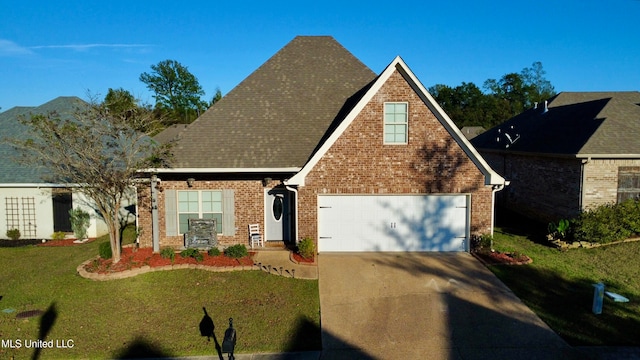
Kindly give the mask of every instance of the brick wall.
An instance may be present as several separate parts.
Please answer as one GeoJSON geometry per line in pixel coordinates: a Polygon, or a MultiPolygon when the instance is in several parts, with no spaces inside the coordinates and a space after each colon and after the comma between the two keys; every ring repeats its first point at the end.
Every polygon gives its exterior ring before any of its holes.
{"type": "MultiPolygon", "coordinates": [[[[234,189],[235,226],[236,230],[234,237],[218,234],[219,243],[224,246],[228,246],[236,244],[243,244],[248,245],[248,223],[259,223],[264,230],[264,188],[260,180],[196,180],[191,188],[186,185],[186,175],[184,180],[167,181],[163,179],[159,187],[158,206],[160,243],[161,247],[169,246],[178,248],[184,245],[184,236],[166,236],[165,201],[163,194],[164,190],[219,190],[234,189]]],[[[152,247],[150,187],[138,187],[139,215],[138,224],[142,231],[140,247],[152,247]]]]}
{"type": "Polygon", "coordinates": [[[499,205],[543,222],[554,221],[575,216],[580,210],[581,159],[557,158],[511,154],[483,153],[481,153],[490,166],[511,183],[496,195],[496,201],[499,205]]]}
{"type": "Polygon", "coordinates": [[[489,233],[491,229],[491,188],[484,185],[484,178],[482,174],[399,73],[395,72],[308,175],[305,186],[299,189],[299,236],[317,238],[317,194],[408,194],[471,193],[471,229],[474,234],[489,233]],[[407,145],[383,145],[383,120],[384,102],[409,102],[409,136],[407,145]]]}
{"type": "Polygon", "coordinates": [[[616,202],[617,198],[618,176],[618,167],[629,166],[640,166],[640,159],[592,159],[588,161],[574,158],[558,158],[511,154],[481,153],[489,165],[507,180],[511,184],[497,194],[496,201],[500,205],[544,222],[573,218],[581,211],[603,204],[616,202]]]}
{"type": "Polygon", "coordinates": [[[640,159],[591,159],[584,165],[584,186],[583,203],[584,209],[591,208],[600,205],[617,201],[618,175],[618,171],[619,167],[635,167],[640,166],[640,159]]]}

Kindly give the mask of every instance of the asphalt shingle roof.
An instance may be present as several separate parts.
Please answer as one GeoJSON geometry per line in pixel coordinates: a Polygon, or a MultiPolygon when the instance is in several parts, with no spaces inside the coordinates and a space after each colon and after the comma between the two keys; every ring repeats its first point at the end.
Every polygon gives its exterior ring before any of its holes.
{"type": "Polygon", "coordinates": [[[172,168],[277,168],[300,167],[304,165],[332,125],[350,97],[351,97],[377,77],[373,72],[330,36],[298,36],[290,42],[184,130],[174,148],[172,168]]]}
{"type": "Polygon", "coordinates": [[[21,139],[27,133],[28,129],[19,122],[20,117],[25,117],[37,114],[46,114],[54,112],[61,116],[70,115],[80,107],[87,104],[78,97],[59,97],[38,107],[15,107],[0,113],[0,128],[2,129],[0,135],[0,183],[5,184],[22,183],[43,183],[42,177],[44,170],[39,168],[26,166],[15,161],[16,157],[18,153],[5,139],[21,139]]]}
{"type": "Polygon", "coordinates": [[[548,100],[548,111],[544,113],[544,105],[539,105],[537,109],[530,109],[483,133],[471,141],[474,146],[480,149],[535,153],[541,154],[588,156],[594,155],[617,156],[640,156],[640,103],[640,92],[563,92],[548,100]]]}
{"type": "Polygon", "coordinates": [[[187,128],[188,124],[175,124],[166,128],[159,133],[152,137],[154,140],[161,144],[165,144],[177,140],[181,131],[187,128]]]}

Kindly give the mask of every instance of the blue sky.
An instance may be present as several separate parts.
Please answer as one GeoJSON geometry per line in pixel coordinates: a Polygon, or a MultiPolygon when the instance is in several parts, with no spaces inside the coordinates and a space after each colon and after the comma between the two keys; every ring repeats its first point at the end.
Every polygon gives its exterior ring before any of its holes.
{"type": "Polygon", "coordinates": [[[640,91],[640,0],[559,0],[551,2],[504,1],[377,1],[355,2],[325,0],[308,3],[301,1],[240,1],[234,4],[228,1],[75,1],[28,1],[0,0],[0,112],[15,106],[37,106],[59,96],[77,96],[87,99],[87,91],[103,98],[109,88],[124,88],[145,102],[153,103],[152,95],[139,80],[139,74],[150,71],[150,66],[166,59],[177,60],[195,74],[210,100],[218,87],[225,94],[297,35],[330,35],[378,74],[399,54],[426,87],[438,84],[456,86],[463,82],[472,82],[481,87],[485,80],[521,70],[536,61],[542,62],[548,78],[558,91],[640,91]]]}

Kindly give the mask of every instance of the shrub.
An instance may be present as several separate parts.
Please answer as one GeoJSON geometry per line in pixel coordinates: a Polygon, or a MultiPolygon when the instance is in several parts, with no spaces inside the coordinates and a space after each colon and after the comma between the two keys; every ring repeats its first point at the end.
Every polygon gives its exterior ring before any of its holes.
{"type": "Polygon", "coordinates": [[[90,214],[79,208],[69,210],[70,220],[72,229],[77,239],[85,239],[87,236],[87,230],[90,224],[90,214]]]}
{"type": "Polygon", "coordinates": [[[245,245],[243,244],[239,244],[228,247],[224,251],[225,256],[232,258],[237,258],[235,259],[242,258],[248,256],[248,251],[245,245]]]}
{"type": "Polygon", "coordinates": [[[11,229],[6,231],[6,236],[12,240],[17,240],[20,238],[21,234],[19,230],[20,229],[11,229]]]}
{"type": "Polygon", "coordinates": [[[602,244],[622,240],[640,233],[640,205],[639,200],[630,199],[618,204],[605,204],[581,213],[573,222],[575,240],[582,241],[600,243],[602,244]]]}
{"type": "Polygon", "coordinates": [[[184,250],[180,252],[180,256],[184,258],[190,257],[194,258],[198,262],[203,260],[203,256],[197,249],[193,248],[189,248],[184,250]]]}
{"type": "Polygon", "coordinates": [[[314,257],[315,251],[315,247],[314,243],[312,239],[308,237],[305,237],[305,238],[298,242],[298,252],[303,258],[307,259],[311,259],[314,257]]]}
{"type": "Polygon", "coordinates": [[[484,234],[480,235],[475,235],[471,237],[471,245],[472,251],[474,251],[491,250],[493,245],[493,237],[489,234],[484,234]]]}
{"type": "Polygon", "coordinates": [[[222,253],[221,252],[217,247],[214,247],[208,250],[208,255],[213,257],[218,256],[222,253]]]}
{"type": "Polygon", "coordinates": [[[166,248],[161,249],[160,254],[162,258],[169,259],[173,262],[175,257],[175,253],[174,249],[169,247],[164,247],[166,248]]]}
{"type": "Polygon", "coordinates": [[[58,232],[54,232],[51,236],[52,240],[62,240],[64,239],[66,235],[65,232],[59,231],[58,232]]]}
{"type": "Polygon", "coordinates": [[[569,237],[569,233],[571,229],[571,225],[569,221],[565,219],[561,219],[557,224],[552,222],[548,226],[548,233],[547,238],[550,240],[558,239],[563,240],[567,239],[569,237]]]}
{"type": "Polygon", "coordinates": [[[108,259],[112,258],[112,251],[110,242],[106,241],[108,242],[104,242],[99,245],[99,256],[104,259],[108,259]]]}

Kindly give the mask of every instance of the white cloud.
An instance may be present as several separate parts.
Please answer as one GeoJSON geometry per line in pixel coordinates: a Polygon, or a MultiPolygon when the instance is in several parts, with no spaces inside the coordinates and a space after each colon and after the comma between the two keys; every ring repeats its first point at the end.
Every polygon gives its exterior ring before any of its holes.
{"type": "Polygon", "coordinates": [[[32,46],[28,49],[71,49],[77,51],[85,51],[94,48],[144,48],[152,46],[148,44],[105,44],[98,43],[94,44],[79,44],[57,45],[48,45],[32,46]]]}
{"type": "Polygon", "coordinates": [[[25,55],[29,55],[33,53],[29,48],[23,47],[11,41],[4,39],[0,39],[0,56],[10,56],[25,55]]]}

